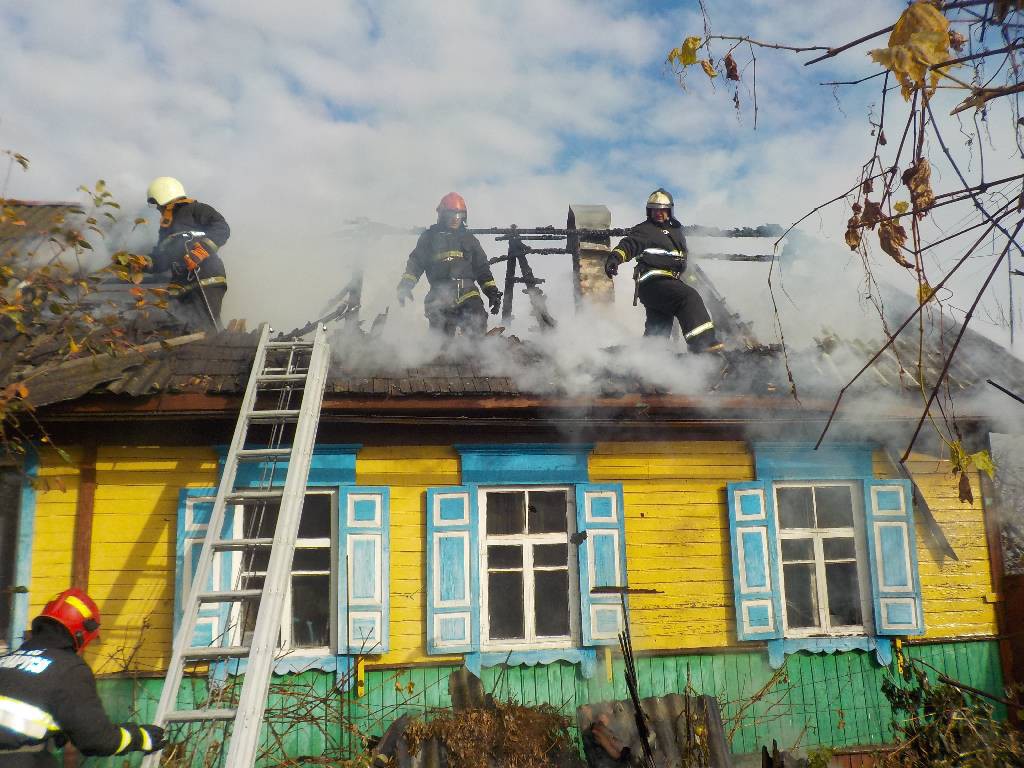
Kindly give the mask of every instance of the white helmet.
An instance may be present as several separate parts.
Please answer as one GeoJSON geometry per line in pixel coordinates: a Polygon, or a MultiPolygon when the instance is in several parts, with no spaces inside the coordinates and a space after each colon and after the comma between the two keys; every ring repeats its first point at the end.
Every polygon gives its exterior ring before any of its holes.
{"type": "Polygon", "coordinates": [[[150,184],[147,191],[147,202],[162,206],[178,198],[185,197],[186,193],[184,188],[180,181],[174,178],[166,176],[162,176],[154,179],[150,184]]]}

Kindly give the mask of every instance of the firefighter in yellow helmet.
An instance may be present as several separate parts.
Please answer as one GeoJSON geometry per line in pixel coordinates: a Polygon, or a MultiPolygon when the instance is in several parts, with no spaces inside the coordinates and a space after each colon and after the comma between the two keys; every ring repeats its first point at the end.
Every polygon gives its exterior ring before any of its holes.
{"type": "Polygon", "coordinates": [[[71,588],[55,596],[33,621],[31,638],[15,651],[0,657],[0,765],[4,768],[56,768],[58,763],[50,747],[70,741],[83,755],[121,755],[131,751],[154,752],[164,747],[164,730],[156,725],[127,723],[116,725],[110,721],[98,696],[94,675],[80,655],[87,645],[99,635],[100,613],[97,604],[81,589],[71,588]]]}
{"type": "Polygon", "coordinates": [[[467,209],[465,201],[459,194],[453,192],[444,196],[437,207],[438,221],[422,234],[408,260],[397,290],[400,305],[412,299],[412,290],[425,272],[430,288],[425,299],[425,314],[431,327],[453,337],[460,329],[464,335],[482,335],[486,332],[487,316],[479,291],[487,297],[491,314],[497,314],[501,305],[502,292],[497,288],[485,253],[476,237],[466,230],[467,209]]]}
{"type": "Polygon", "coordinates": [[[162,176],[153,180],[147,191],[147,203],[156,206],[161,215],[158,243],[150,255],[150,269],[155,272],[169,272],[168,288],[174,304],[171,310],[184,321],[190,330],[217,330],[220,326],[220,312],[227,285],[225,268],[219,252],[230,236],[230,228],[222,215],[211,206],[188,197],[181,182],[172,177],[162,176]]]}
{"type": "Polygon", "coordinates": [[[637,282],[637,296],[646,310],[645,336],[667,336],[671,333],[673,322],[678,320],[690,352],[720,351],[724,346],[716,339],[714,323],[699,293],[682,279],[687,263],[687,247],[681,224],[674,216],[672,195],[660,187],[650,195],[647,201],[647,219],[632,229],[630,235],[622,239],[609,255],[604,268],[609,279],[616,274],[621,263],[636,259],[634,278],[637,282]]]}

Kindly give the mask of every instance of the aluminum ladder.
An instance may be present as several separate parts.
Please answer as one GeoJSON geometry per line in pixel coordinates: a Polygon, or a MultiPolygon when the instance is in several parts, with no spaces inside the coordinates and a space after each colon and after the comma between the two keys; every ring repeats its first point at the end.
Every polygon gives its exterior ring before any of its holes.
{"type": "MultiPolygon", "coordinates": [[[[319,325],[312,340],[272,341],[269,326],[264,323],[237,422],[216,495],[191,588],[183,602],[182,615],[154,722],[169,729],[168,742],[173,743],[175,726],[196,729],[202,724],[221,723],[227,748],[226,766],[245,768],[254,765],[267,701],[269,685],[289,580],[330,359],[325,327],[319,325]],[[236,707],[209,707],[183,710],[176,708],[187,665],[205,665],[211,670],[237,661],[246,663],[236,707]],[[204,587],[212,581],[215,557],[234,557],[233,553],[265,553],[269,550],[263,589],[247,589],[238,578],[230,590],[204,587]],[[214,606],[238,616],[247,602],[258,609],[250,641],[238,627],[204,647],[192,645],[201,608],[214,606]],[[238,516],[246,505],[279,502],[277,525],[272,538],[223,537],[228,507],[238,516]],[[283,487],[265,478],[260,487],[235,485],[240,465],[260,461],[266,467],[288,462],[283,487]],[[264,407],[277,393],[275,407],[264,407]],[[254,436],[269,432],[269,439],[259,440],[254,436]],[[302,400],[297,408],[290,407],[299,396],[302,400]],[[270,447],[246,447],[266,444],[270,447]]],[[[160,753],[145,757],[142,768],[160,766],[160,753]]]]}

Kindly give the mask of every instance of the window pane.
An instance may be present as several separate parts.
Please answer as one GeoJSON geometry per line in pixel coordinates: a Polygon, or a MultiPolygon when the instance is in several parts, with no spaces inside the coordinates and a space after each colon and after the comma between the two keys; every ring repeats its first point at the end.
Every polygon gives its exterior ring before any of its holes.
{"type": "Polygon", "coordinates": [[[569,635],[568,570],[557,570],[555,571],[535,571],[535,605],[536,635],[545,637],[569,635]]]}
{"type": "MultiPolygon", "coordinates": [[[[17,549],[18,527],[20,510],[21,476],[14,470],[0,469],[0,633],[6,633],[11,621],[15,572],[15,564],[17,549]]],[[[5,637],[0,642],[0,647],[5,647],[5,637]]]]}
{"type": "Polygon", "coordinates": [[[815,493],[817,508],[817,523],[819,528],[854,527],[851,491],[848,486],[820,486],[815,488],[815,493]]]}
{"type": "Polygon", "coordinates": [[[812,489],[808,487],[783,487],[777,489],[777,499],[780,528],[814,528],[814,519],[812,501],[812,489]]]}
{"type": "Polygon", "coordinates": [[[270,538],[274,536],[279,509],[278,502],[259,502],[247,505],[243,509],[243,531],[245,537],[256,538],[270,538]]]}
{"type": "Polygon", "coordinates": [[[567,499],[565,491],[531,491],[528,498],[529,524],[529,533],[544,533],[563,532],[567,531],[567,499]]]}
{"type": "Polygon", "coordinates": [[[300,538],[317,538],[326,539],[331,537],[331,498],[328,494],[319,493],[315,494],[308,494],[305,498],[298,536],[300,538]]]}
{"type": "Polygon", "coordinates": [[[522,572],[498,572],[488,574],[488,598],[489,638],[494,639],[521,639],[525,638],[524,623],[524,596],[522,572]]]}
{"type": "Polygon", "coordinates": [[[826,560],[856,559],[856,553],[855,540],[851,537],[835,537],[823,539],[823,553],[826,560]]]}
{"type": "Polygon", "coordinates": [[[523,552],[521,546],[505,545],[500,546],[488,546],[488,569],[505,568],[523,568],[523,552]]]}
{"type": "Polygon", "coordinates": [[[292,571],[325,571],[329,572],[331,569],[331,549],[326,548],[308,549],[296,549],[294,555],[292,567],[292,571]]]}
{"type": "Polygon", "coordinates": [[[832,625],[839,626],[862,625],[862,620],[860,594],[856,562],[844,562],[842,563],[829,563],[825,564],[827,589],[829,608],[829,620],[832,625]]]}
{"type": "Polygon", "coordinates": [[[292,641],[293,647],[323,647],[329,645],[330,629],[330,577],[326,575],[293,575],[292,580],[292,641]]]}
{"type": "Polygon", "coordinates": [[[535,545],[533,551],[534,567],[567,566],[568,548],[566,544],[546,544],[544,545],[535,545]]]}
{"type": "MultiPolygon", "coordinates": [[[[257,607],[259,600],[241,600],[239,612],[239,623],[242,628],[242,645],[249,645],[255,626],[258,611],[257,607]]],[[[253,576],[251,577],[243,577],[241,589],[262,589],[264,585],[264,576],[253,576]]],[[[220,644],[215,640],[214,645],[220,644]]]]}
{"type": "Polygon", "coordinates": [[[818,628],[819,624],[817,605],[815,572],[813,564],[784,564],[783,569],[784,574],[787,617],[787,623],[790,628],[818,628]]]}
{"type": "Polygon", "coordinates": [[[249,572],[265,572],[269,562],[270,551],[268,547],[261,547],[254,550],[242,553],[241,558],[241,570],[249,572]]]}
{"type": "Polygon", "coordinates": [[[814,554],[813,539],[781,539],[781,548],[783,561],[788,562],[803,560],[814,560],[814,554]]]}
{"type": "Polygon", "coordinates": [[[517,534],[525,532],[525,492],[490,492],[486,494],[487,504],[487,522],[486,526],[488,535],[502,535],[517,534]]]}

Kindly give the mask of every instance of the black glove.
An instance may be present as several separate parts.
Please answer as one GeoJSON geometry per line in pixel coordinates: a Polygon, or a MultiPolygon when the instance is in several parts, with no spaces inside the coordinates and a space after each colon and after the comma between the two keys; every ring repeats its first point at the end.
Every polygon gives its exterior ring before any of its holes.
{"type": "Polygon", "coordinates": [[[166,744],[164,729],[158,726],[149,724],[138,726],[140,733],[140,741],[139,750],[147,754],[162,750],[166,744]]]}
{"type": "Polygon", "coordinates": [[[608,256],[605,263],[605,272],[609,279],[613,278],[618,272],[620,261],[617,255],[613,253],[608,256]]]}
{"type": "Polygon", "coordinates": [[[411,289],[406,284],[400,284],[397,290],[397,298],[400,306],[404,306],[407,301],[411,301],[413,297],[411,289]]]}
{"type": "Polygon", "coordinates": [[[487,296],[489,304],[490,314],[495,315],[500,311],[503,293],[495,288],[493,288],[485,292],[487,296]]]}

